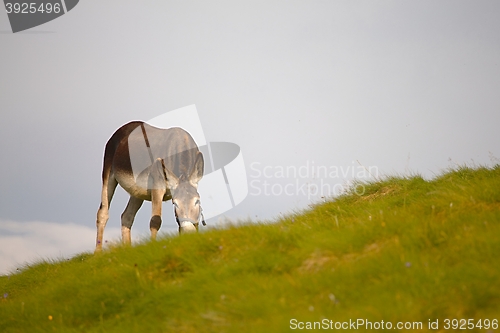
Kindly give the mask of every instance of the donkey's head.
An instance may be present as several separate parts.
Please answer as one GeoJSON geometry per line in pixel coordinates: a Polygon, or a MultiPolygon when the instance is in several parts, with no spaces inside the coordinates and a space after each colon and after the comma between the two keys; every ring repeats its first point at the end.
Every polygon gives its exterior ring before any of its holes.
{"type": "Polygon", "coordinates": [[[167,180],[167,186],[170,191],[174,208],[174,212],[179,228],[179,232],[197,231],[198,225],[200,218],[202,218],[202,210],[200,200],[200,196],[198,192],[198,183],[201,179],[203,175],[204,165],[204,160],[201,152],[197,152],[194,164],[188,174],[178,177],[172,172],[165,167],[165,172],[167,180]]]}

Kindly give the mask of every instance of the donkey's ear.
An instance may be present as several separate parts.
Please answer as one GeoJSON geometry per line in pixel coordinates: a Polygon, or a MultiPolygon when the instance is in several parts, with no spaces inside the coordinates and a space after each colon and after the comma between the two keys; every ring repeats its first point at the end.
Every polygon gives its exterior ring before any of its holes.
{"type": "Polygon", "coordinates": [[[163,165],[164,172],[165,172],[167,187],[171,191],[176,189],[178,187],[179,183],[179,179],[173,172],[163,165]]]}
{"type": "Polygon", "coordinates": [[[198,151],[196,156],[195,163],[191,171],[191,173],[189,177],[189,181],[193,186],[197,187],[198,183],[201,179],[203,177],[204,167],[204,161],[203,154],[199,151],[198,151]]]}

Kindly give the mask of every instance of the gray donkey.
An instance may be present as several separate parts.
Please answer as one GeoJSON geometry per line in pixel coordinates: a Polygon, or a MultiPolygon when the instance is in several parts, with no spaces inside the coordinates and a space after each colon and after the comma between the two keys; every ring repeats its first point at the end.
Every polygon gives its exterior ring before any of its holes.
{"type": "Polygon", "coordinates": [[[103,233],[109,217],[109,207],[115,190],[118,184],[130,194],[130,198],[121,218],[122,242],[127,243],[131,242],[130,230],[137,212],[145,200],[152,201],[152,216],[150,222],[151,239],[155,239],[162,222],[161,215],[162,201],[172,200],[176,219],[179,226],[179,232],[192,231],[197,231],[200,218],[205,226],[200,203],[200,198],[197,188],[204,171],[204,161],[203,156],[190,134],[181,128],[159,129],[141,121],[134,121],[120,127],[110,138],[105,146],[102,176],[103,182],[100,207],[97,213],[97,227],[96,252],[102,250],[103,233]]]}

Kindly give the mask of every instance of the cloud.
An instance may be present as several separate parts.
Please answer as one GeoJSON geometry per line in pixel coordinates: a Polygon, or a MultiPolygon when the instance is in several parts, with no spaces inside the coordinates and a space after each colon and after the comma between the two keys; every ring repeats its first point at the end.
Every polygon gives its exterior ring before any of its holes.
{"type": "MultiPolygon", "coordinates": [[[[95,227],[93,228],[72,223],[64,224],[49,222],[34,221],[30,222],[20,222],[0,220],[0,275],[8,274],[23,266],[28,263],[32,263],[42,259],[55,259],[68,258],[78,253],[84,252],[93,251],[95,242],[96,232],[95,227]]],[[[105,240],[110,240],[117,241],[120,237],[120,228],[107,227],[105,231],[105,240]]]]}

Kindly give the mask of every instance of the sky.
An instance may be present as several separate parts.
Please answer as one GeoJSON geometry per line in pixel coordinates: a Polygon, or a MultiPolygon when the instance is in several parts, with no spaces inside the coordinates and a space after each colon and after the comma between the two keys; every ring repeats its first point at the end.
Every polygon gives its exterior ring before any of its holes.
{"type": "MultiPolygon", "coordinates": [[[[354,178],[368,179],[388,175],[408,175],[418,173],[429,179],[456,165],[493,165],[500,162],[500,3],[496,1],[268,1],[172,1],[86,0],[58,19],[13,35],[6,13],[0,9],[0,274],[6,274],[41,259],[64,259],[83,251],[93,251],[95,244],[95,219],[100,200],[103,146],[117,128],[132,120],[147,120],[175,109],[195,104],[208,142],[232,142],[240,146],[248,181],[248,195],[237,207],[206,222],[214,226],[229,220],[270,220],[301,210],[336,194],[354,178]]],[[[110,242],[119,241],[120,217],[129,196],[121,189],[116,192],[104,238],[110,242]]],[[[131,231],[135,240],[148,235],[151,204],[144,204],[131,231]]],[[[168,203],[164,204],[162,233],[174,233],[177,229],[168,203]]]]}

